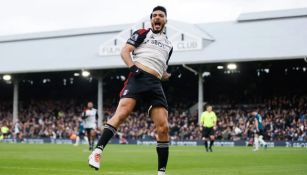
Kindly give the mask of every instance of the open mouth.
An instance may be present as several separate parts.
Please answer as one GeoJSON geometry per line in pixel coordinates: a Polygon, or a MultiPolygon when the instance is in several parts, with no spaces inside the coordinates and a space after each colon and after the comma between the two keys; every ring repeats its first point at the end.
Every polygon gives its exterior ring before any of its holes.
{"type": "Polygon", "coordinates": [[[160,28],[161,27],[161,23],[158,21],[154,23],[154,25],[156,28],[160,28]]]}

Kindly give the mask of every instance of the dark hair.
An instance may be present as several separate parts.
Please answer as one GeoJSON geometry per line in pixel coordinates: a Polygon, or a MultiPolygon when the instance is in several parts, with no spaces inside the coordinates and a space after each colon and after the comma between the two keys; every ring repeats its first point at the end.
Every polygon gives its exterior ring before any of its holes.
{"type": "Polygon", "coordinates": [[[161,6],[156,6],[155,8],[154,6],[152,13],[150,15],[150,18],[152,18],[152,14],[153,12],[159,10],[164,12],[167,17],[167,11],[165,7],[161,6]]]}

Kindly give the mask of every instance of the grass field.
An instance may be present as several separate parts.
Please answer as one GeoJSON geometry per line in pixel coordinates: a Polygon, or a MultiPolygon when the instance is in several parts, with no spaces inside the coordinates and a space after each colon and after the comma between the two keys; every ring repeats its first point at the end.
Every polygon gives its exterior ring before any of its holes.
{"type": "MultiPolygon", "coordinates": [[[[122,145],[108,145],[103,156],[102,169],[98,171],[89,168],[87,164],[87,158],[90,152],[87,149],[86,145],[75,147],[71,145],[37,144],[10,144],[0,143],[0,175],[96,175],[100,174],[107,175],[156,175],[156,154],[154,146],[122,145]]],[[[214,153],[205,153],[203,147],[195,147],[173,146],[170,149],[170,157],[168,167],[167,175],[307,175],[307,148],[272,148],[266,151],[252,152],[251,148],[241,147],[215,147],[214,153]]]]}

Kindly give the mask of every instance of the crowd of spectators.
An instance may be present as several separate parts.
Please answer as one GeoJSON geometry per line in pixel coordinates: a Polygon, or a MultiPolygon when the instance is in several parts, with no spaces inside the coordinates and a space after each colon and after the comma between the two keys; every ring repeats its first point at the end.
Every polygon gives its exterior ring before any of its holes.
{"type": "MultiPolygon", "coordinates": [[[[217,126],[215,132],[218,140],[244,140],[252,137],[253,129],[252,124],[247,127],[246,123],[250,119],[249,113],[256,108],[263,117],[263,121],[266,133],[265,140],[276,141],[307,141],[307,96],[294,96],[292,97],[275,97],[266,99],[257,104],[225,104],[221,103],[213,104],[213,108],[218,118],[217,126]]],[[[0,118],[1,138],[12,138],[22,140],[22,138],[39,138],[62,139],[69,139],[74,134],[78,134],[78,127],[81,120],[81,113],[85,103],[78,102],[77,100],[32,100],[34,101],[20,102],[18,120],[15,124],[12,121],[12,104],[7,102],[0,102],[0,118]]],[[[202,127],[198,125],[198,116],[196,111],[189,111],[188,107],[181,104],[174,106],[170,106],[169,113],[169,124],[171,140],[202,140],[202,127]]],[[[128,119],[118,130],[119,134],[127,139],[146,139],[150,140],[155,138],[155,130],[153,122],[148,115],[146,110],[138,110],[132,113],[128,119]]],[[[111,117],[116,107],[112,105],[104,108],[104,121],[111,117]]]]}
{"type": "Polygon", "coordinates": [[[31,101],[20,104],[18,119],[17,123],[13,123],[12,106],[10,103],[2,103],[0,109],[0,126],[6,126],[10,129],[10,133],[8,136],[14,137],[31,138],[56,138],[60,139],[65,138],[69,138],[70,136],[78,125],[78,119],[80,116],[82,110],[82,106],[75,103],[75,101],[53,101],[44,100],[40,101],[31,101]]]}

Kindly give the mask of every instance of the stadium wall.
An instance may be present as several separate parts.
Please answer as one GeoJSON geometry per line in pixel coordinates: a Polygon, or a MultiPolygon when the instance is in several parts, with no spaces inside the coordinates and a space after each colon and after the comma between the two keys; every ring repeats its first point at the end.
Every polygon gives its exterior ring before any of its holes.
{"type": "MultiPolygon", "coordinates": [[[[75,142],[74,141],[67,139],[51,139],[47,138],[45,139],[24,139],[23,143],[30,144],[72,144],[75,142]]],[[[307,142],[305,141],[267,141],[268,147],[297,147],[307,148],[307,142]]],[[[214,145],[217,146],[226,147],[245,146],[249,146],[249,145],[248,141],[241,140],[239,141],[215,141],[214,145]]],[[[171,145],[176,146],[202,146],[204,141],[200,140],[188,140],[186,141],[170,141],[171,145]]],[[[156,141],[152,140],[126,140],[128,141],[124,144],[145,145],[156,145],[156,141]]],[[[109,144],[120,144],[120,143],[119,139],[112,139],[109,144]]],[[[1,142],[8,143],[17,143],[12,139],[5,139],[1,142]]],[[[83,142],[82,144],[88,144],[84,142],[83,142]]]]}

